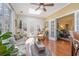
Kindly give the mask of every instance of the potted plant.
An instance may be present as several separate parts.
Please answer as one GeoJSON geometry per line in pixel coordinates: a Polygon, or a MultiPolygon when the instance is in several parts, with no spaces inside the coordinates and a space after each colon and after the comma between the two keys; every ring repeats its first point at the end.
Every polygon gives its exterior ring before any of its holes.
{"type": "Polygon", "coordinates": [[[0,56],[9,56],[13,54],[16,49],[15,48],[13,44],[11,44],[11,42],[7,39],[11,37],[12,37],[12,33],[11,32],[7,32],[3,34],[0,32],[0,56]],[[3,41],[4,41],[4,42],[3,43],[3,41]]]}

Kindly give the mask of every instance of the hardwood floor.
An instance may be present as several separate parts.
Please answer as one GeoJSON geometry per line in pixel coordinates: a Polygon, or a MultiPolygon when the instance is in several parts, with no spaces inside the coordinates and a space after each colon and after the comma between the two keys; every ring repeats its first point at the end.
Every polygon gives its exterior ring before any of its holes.
{"type": "Polygon", "coordinates": [[[45,45],[52,53],[53,54],[56,56],[71,56],[72,55],[71,52],[71,45],[69,41],[62,40],[52,41],[54,40],[49,40],[45,39],[44,43],[45,45]]]}

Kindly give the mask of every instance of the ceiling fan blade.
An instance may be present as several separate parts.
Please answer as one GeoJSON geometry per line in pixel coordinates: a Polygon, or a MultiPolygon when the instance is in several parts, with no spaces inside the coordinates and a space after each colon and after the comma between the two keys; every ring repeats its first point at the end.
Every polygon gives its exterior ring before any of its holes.
{"type": "Polygon", "coordinates": [[[41,5],[38,3],[30,3],[33,5],[41,5]]]}
{"type": "Polygon", "coordinates": [[[43,10],[46,12],[47,11],[44,5],[43,6],[43,10]]]}
{"type": "Polygon", "coordinates": [[[39,5],[39,7],[34,10],[38,10],[40,7],[39,5]]]}
{"type": "Polygon", "coordinates": [[[42,9],[46,12],[47,11],[45,7],[42,9]]]}
{"type": "Polygon", "coordinates": [[[46,6],[54,6],[54,4],[52,2],[51,4],[49,3],[43,5],[46,6]]]}

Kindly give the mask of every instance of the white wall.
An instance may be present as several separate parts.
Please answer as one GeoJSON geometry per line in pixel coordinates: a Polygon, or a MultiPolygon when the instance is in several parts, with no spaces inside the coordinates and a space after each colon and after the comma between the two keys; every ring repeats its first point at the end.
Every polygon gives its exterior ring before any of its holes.
{"type": "Polygon", "coordinates": [[[37,33],[37,29],[40,28],[42,30],[44,27],[44,20],[40,18],[31,17],[23,16],[22,16],[18,19],[22,20],[23,24],[24,25],[22,26],[27,28],[27,34],[32,33],[33,29],[34,31],[35,36],[37,33]]]}

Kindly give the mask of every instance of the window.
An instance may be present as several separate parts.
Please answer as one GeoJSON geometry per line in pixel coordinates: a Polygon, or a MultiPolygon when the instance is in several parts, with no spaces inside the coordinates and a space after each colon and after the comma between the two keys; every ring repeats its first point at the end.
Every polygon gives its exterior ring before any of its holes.
{"type": "Polygon", "coordinates": [[[5,4],[1,3],[0,4],[0,30],[1,32],[5,32],[9,31],[10,27],[10,22],[11,24],[10,20],[11,22],[11,11],[5,4]]]}
{"type": "Polygon", "coordinates": [[[2,18],[3,12],[2,14],[3,8],[1,3],[0,5],[0,32],[2,32],[2,18]]]}
{"type": "Polygon", "coordinates": [[[77,16],[76,26],[78,33],[79,31],[79,13],[78,11],[77,16]]]}
{"type": "Polygon", "coordinates": [[[10,17],[11,13],[11,12],[9,8],[5,5],[4,6],[4,18],[5,26],[4,24],[5,28],[5,31],[9,31],[10,27],[10,22],[11,18],[10,20],[11,15],[10,17]]]}
{"type": "Polygon", "coordinates": [[[2,15],[2,11],[3,7],[2,9],[2,4],[0,2],[0,16],[2,15]]]}

